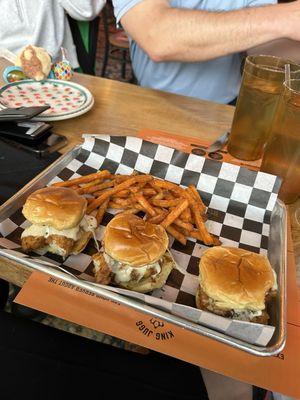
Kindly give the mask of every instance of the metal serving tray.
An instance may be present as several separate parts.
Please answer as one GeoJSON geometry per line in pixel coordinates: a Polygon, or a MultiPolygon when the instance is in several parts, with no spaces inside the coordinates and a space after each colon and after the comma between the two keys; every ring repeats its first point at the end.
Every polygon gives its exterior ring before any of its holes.
{"type": "MultiPolygon", "coordinates": [[[[287,215],[286,208],[283,202],[278,199],[271,216],[270,232],[268,248],[268,257],[277,275],[278,289],[278,295],[271,306],[269,311],[271,323],[275,328],[274,334],[268,345],[264,347],[251,344],[216,331],[210,328],[188,321],[183,318],[170,314],[169,313],[139,302],[135,300],[107,290],[97,286],[91,282],[80,280],[58,269],[32,264],[30,260],[25,258],[19,258],[0,249],[0,256],[8,258],[45,273],[51,272],[51,275],[83,288],[87,289],[104,297],[113,300],[151,316],[156,317],[198,334],[205,336],[257,356],[273,356],[281,352],[285,345],[286,337],[286,290],[287,236],[287,215]]],[[[25,186],[15,195],[0,207],[0,222],[8,218],[22,206],[29,195],[36,190],[45,186],[64,168],[81,152],[81,146],[78,145],[62,156],[50,166],[25,186]]]]}

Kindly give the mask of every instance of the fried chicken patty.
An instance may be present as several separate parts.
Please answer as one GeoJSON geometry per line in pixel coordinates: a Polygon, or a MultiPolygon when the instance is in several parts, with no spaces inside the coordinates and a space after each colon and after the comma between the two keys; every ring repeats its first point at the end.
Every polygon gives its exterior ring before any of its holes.
{"type": "MultiPolygon", "coordinates": [[[[110,266],[106,260],[103,252],[99,252],[93,256],[93,260],[96,265],[94,269],[95,278],[97,283],[105,284],[114,283],[120,283],[115,280],[115,274],[110,266]]],[[[133,283],[139,282],[143,279],[144,280],[157,275],[157,270],[149,265],[147,269],[142,272],[143,273],[142,277],[139,272],[143,268],[135,268],[122,262],[118,262],[110,257],[109,258],[117,267],[119,271],[123,270],[130,269],[130,277],[129,281],[133,283]]],[[[163,259],[157,261],[161,272],[163,259]]]]}
{"type": "Polygon", "coordinates": [[[105,260],[102,252],[96,254],[92,257],[97,266],[98,267],[94,267],[94,271],[95,277],[96,282],[102,284],[107,285],[111,283],[112,277],[112,271],[110,267],[107,264],[105,260]]]}
{"type": "Polygon", "coordinates": [[[60,248],[62,249],[68,254],[70,253],[74,245],[75,241],[72,239],[65,236],[57,235],[51,235],[46,239],[46,243],[49,245],[55,245],[60,248]]]}
{"type": "Polygon", "coordinates": [[[28,252],[42,248],[46,246],[46,238],[42,236],[26,236],[21,239],[21,245],[22,247],[25,252],[28,252]]]}
{"type": "Polygon", "coordinates": [[[222,309],[216,305],[215,301],[211,298],[203,291],[201,287],[199,287],[196,297],[196,303],[198,308],[203,310],[208,311],[221,316],[228,318],[242,319],[250,321],[255,323],[268,324],[269,317],[268,313],[264,310],[262,310],[262,314],[258,316],[251,316],[251,311],[249,310],[241,311],[241,314],[245,314],[243,318],[239,318],[238,312],[232,309],[222,309]],[[250,316],[247,319],[247,313],[250,316]]]}
{"type": "Polygon", "coordinates": [[[23,237],[21,241],[22,247],[24,251],[29,252],[34,250],[41,249],[49,245],[55,245],[68,255],[71,251],[75,242],[74,240],[60,235],[51,235],[46,238],[42,236],[29,236],[23,237]]]}

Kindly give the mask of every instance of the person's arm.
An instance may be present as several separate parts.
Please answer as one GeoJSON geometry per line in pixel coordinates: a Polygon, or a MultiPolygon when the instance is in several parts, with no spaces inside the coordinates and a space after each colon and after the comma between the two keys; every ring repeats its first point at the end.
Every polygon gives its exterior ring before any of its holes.
{"type": "Polygon", "coordinates": [[[72,18],[76,20],[86,21],[94,19],[101,11],[106,4],[106,0],[58,0],[61,5],[72,18]]]}
{"type": "Polygon", "coordinates": [[[300,41],[296,41],[288,39],[279,39],[261,45],[250,49],[246,52],[249,54],[258,54],[271,55],[281,57],[292,60],[297,63],[300,63],[300,41]]]}
{"type": "Polygon", "coordinates": [[[127,32],[148,55],[153,61],[175,61],[192,62],[212,59],[232,53],[240,52],[279,38],[287,38],[300,40],[300,0],[288,4],[270,5],[258,7],[251,7],[233,11],[215,12],[170,7],[169,0],[143,0],[125,12],[121,20],[122,25],[127,32]]]}

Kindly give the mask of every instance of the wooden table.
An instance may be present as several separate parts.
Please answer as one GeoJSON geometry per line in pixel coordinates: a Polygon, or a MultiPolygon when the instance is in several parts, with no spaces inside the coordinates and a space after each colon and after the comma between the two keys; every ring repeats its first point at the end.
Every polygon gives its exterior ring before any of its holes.
{"type": "MultiPolygon", "coordinates": [[[[95,99],[95,105],[91,111],[84,115],[77,118],[53,123],[55,132],[65,135],[69,141],[68,145],[63,148],[62,153],[82,141],[81,134],[86,133],[117,135],[135,135],[142,129],[146,128],[156,130],[165,131],[175,135],[183,135],[202,138],[213,141],[222,133],[230,128],[234,111],[234,107],[209,102],[140,87],[112,80],[80,74],[78,74],[74,80],[88,88],[92,93],[95,99]]],[[[21,287],[31,274],[31,269],[0,257],[0,277],[21,287]]],[[[294,217],[296,208],[300,208],[300,200],[295,204],[289,207],[289,211],[292,223],[292,229],[297,269],[300,275],[300,225],[294,217]]],[[[0,62],[0,71],[4,64],[0,62]]]]}
{"type": "MultiPolygon", "coordinates": [[[[53,123],[55,132],[65,135],[69,141],[68,145],[62,149],[62,153],[81,141],[81,134],[88,133],[118,135],[135,135],[141,130],[146,128],[154,130],[166,131],[173,135],[182,135],[201,138],[209,141],[213,141],[226,130],[230,129],[234,110],[233,107],[147,89],[111,80],[77,74],[75,80],[89,89],[95,97],[95,107],[85,115],[77,118],[53,123]]],[[[235,363],[235,368],[239,369],[239,365],[247,365],[247,371],[251,365],[252,371],[259,371],[258,376],[253,381],[258,382],[258,386],[264,386],[264,381],[260,377],[272,364],[272,357],[266,358],[246,357],[243,352],[235,351],[227,357],[228,364],[235,363]]],[[[31,269],[0,256],[0,277],[19,286],[23,285],[31,274],[31,269]]],[[[202,364],[207,368],[232,377],[231,372],[226,369],[217,369],[220,353],[226,360],[226,353],[220,343],[216,342],[213,349],[207,338],[201,338],[202,350],[208,348],[209,358],[202,364]]],[[[296,208],[300,209],[300,200],[289,208],[292,225],[293,242],[295,250],[297,269],[300,277],[300,225],[294,217],[296,208]]],[[[240,380],[250,381],[246,373],[238,374],[234,377],[240,380]]],[[[293,326],[288,326],[291,339],[294,334],[293,326]]],[[[296,382],[295,373],[292,380],[296,382]]],[[[298,284],[300,288],[300,278],[298,284]]]]}
{"type": "Polygon", "coordinates": [[[75,81],[87,87],[93,94],[95,98],[95,106],[89,113],[77,118],[58,122],[54,124],[56,131],[67,136],[71,147],[80,140],[83,133],[91,133],[115,135],[134,135],[144,128],[169,132],[175,134],[198,137],[213,140],[230,127],[233,115],[234,107],[201,101],[187,97],[170,94],[160,91],[148,89],[116,81],[85,75],[76,75],[75,81]]]}

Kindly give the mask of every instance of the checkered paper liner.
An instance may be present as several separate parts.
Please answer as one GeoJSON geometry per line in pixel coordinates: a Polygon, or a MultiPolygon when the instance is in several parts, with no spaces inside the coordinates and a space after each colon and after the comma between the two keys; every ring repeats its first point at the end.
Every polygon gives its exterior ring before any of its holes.
{"type": "MultiPolygon", "coordinates": [[[[133,137],[113,137],[101,135],[85,135],[80,154],[67,165],[49,184],[82,176],[105,169],[117,174],[131,174],[134,170],[143,173],[149,173],[158,178],[167,180],[185,187],[193,183],[197,188],[206,206],[209,219],[206,224],[210,232],[219,237],[223,245],[243,248],[258,253],[267,254],[270,217],[276,201],[281,181],[275,176],[250,170],[234,165],[215,161],[192,154],[187,154],[171,148],[133,137]]],[[[195,295],[198,285],[198,271],[199,259],[207,246],[191,238],[185,246],[170,238],[170,251],[180,268],[172,270],[166,283],[162,288],[149,294],[144,294],[108,286],[102,286],[108,290],[120,293],[196,323],[207,326],[225,334],[256,345],[265,346],[271,340],[275,327],[228,319],[197,309],[195,303],[195,295]]],[[[28,224],[20,209],[0,224],[0,248],[21,258],[30,260],[32,264],[39,264],[63,268],[80,279],[88,280],[93,284],[93,266],[90,256],[97,251],[92,240],[82,254],[69,256],[64,262],[59,256],[48,253],[44,256],[23,254],[20,244],[20,236],[28,224]]],[[[96,237],[100,244],[105,227],[117,211],[109,209],[96,233],[96,237]]]]}

